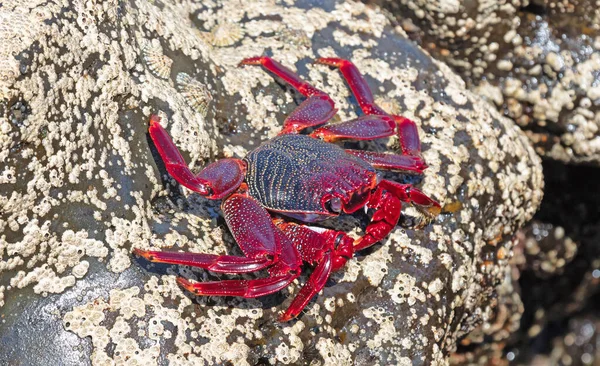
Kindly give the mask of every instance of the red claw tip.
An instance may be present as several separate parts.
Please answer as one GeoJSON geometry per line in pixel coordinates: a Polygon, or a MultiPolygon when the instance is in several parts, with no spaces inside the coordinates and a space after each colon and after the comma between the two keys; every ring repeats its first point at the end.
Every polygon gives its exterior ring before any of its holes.
{"type": "Polygon", "coordinates": [[[155,123],[159,123],[160,121],[160,117],[157,115],[153,114],[152,116],[151,114],[150,120],[150,124],[151,126],[155,124],[155,123]]]}
{"type": "Polygon", "coordinates": [[[193,288],[193,283],[186,279],[181,277],[178,277],[177,279],[177,283],[182,287],[191,292],[196,293],[198,292],[193,288]]]}
{"type": "Polygon", "coordinates": [[[244,65],[258,65],[262,64],[263,58],[264,57],[258,56],[260,57],[255,57],[245,58],[239,62],[238,67],[240,67],[244,65]]]}
{"type": "Polygon", "coordinates": [[[287,322],[294,318],[296,318],[290,314],[286,313],[285,313],[281,315],[280,315],[278,319],[279,322],[287,322]]]}
{"type": "Polygon", "coordinates": [[[152,255],[151,257],[150,251],[143,250],[138,248],[134,248],[133,251],[134,254],[141,257],[146,258],[144,259],[151,261],[152,259],[152,255]]]}

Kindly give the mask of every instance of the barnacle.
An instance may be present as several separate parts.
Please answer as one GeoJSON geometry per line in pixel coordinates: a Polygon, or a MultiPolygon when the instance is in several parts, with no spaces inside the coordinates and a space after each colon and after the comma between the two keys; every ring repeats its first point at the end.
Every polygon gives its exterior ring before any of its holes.
{"type": "Polygon", "coordinates": [[[398,115],[402,113],[401,107],[396,99],[385,96],[379,96],[375,97],[375,103],[388,113],[396,115],[398,115]]]}
{"type": "Polygon", "coordinates": [[[176,83],[178,89],[185,99],[188,104],[193,108],[204,116],[206,116],[209,101],[212,101],[212,96],[208,88],[203,84],[186,73],[181,72],[177,74],[176,83]]]}
{"type": "Polygon", "coordinates": [[[238,24],[226,22],[218,24],[211,30],[211,44],[218,47],[222,47],[231,46],[242,38],[244,34],[243,30],[238,24]]]}
{"type": "Polygon", "coordinates": [[[142,42],[143,59],[151,73],[155,76],[166,80],[169,76],[171,71],[171,66],[173,62],[171,59],[163,54],[162,48],[158,40],[154,39],[155,40],[142,42]]]}

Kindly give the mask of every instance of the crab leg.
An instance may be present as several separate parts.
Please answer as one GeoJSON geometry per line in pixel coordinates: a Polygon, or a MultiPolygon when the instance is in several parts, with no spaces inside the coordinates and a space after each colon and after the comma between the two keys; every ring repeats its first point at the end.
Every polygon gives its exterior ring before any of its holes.
{"type": "Polygon", "coordinates": [[[302,263],[302,259],[290,240],[273,223],[271,217],[264,207],[255,199],[245,193],[235,193],[222,202],[221,208],[227,224],[239,246],[247,257],[256,258],[268,256],[277,257],[274,261],[278,262],[278,268],[281,268],[280,273],[274,273],[278,275],[286,271],[298,271],[302,263]]]}
{"type": "Polygon", "coordinates": [[[376,168],[381,169],[407,172],[419,174],[423,173],[427,166],[423,159],[418,156],[404,155],[392,154],[377,152],[347,149],[345,151],[350,154],[360,158],[366,161],[376,168]]]}
{"type": "MultiPolygon", "coordinates": [[[[385,111],[376,105],[371,91],[366,81],[357,68],[352,62],[344,59],[336,58],[318,58],[315,63],[323,64],[339,68],[342,74],[346,80],[359,104],[364,113],[368,115],[388,115],[385,111]]],[[[417,126],[412,120],[399,116],[393,116],[397,126],[397,132],[403,154],[418,156],[421,150],[417,126]]]]}
{"type": "Polygon", "coordinates": [[[339,68],[342,74],[346,80],[362,110],[365,114],[374,115],[388,115],[385,111],[375,104],[371,90],[366,81],[357,68],[351,61],[339,58],[318,58],[315,62],[319,64],[322,64],[339,68]]]}
{"type": "Polygon", "coordinates": [[[311,263],[318,263],[313,272],[306,283],[299,292],[285,312],[279,319],[281,321],[287,321],[297,316],[314,296],[323,288],[331,272],[341,269],[354,254],[353,239],[343,232],[286,222],[280,219],[273,221],[293,243],[300,253],[304,261],[311,263]]]}
{"type": "Polygon", "coordinates": [[[240,257],[225,255],[217,255],[198,253],[175,252],[165,251],[148,251],[137,249],[133,249],[135,254],[155,263],[162,263],[184,265],[202,268],[213,272],[226,273],[244,273],[256,271],[263,269],[272,264],[272,260],[266,257],[260,258],[254,258],[240,257]]]}
{"type": "Polygon", "coordinates": [[[239,65],[261,65],[266,69],[282,79],[288,83],[302,94],[308,98],[303,102],[288,116],[284,122],[283,128],[280,134],[297,133],[305,128],[320,125],[325,123],[335,115],[336,111],[333,100],[325,93],[306,82],[293,72],[284,66],[268,57],[263,56],[243,59],[239,65]]]}
{"type": "Polygon", "coordinates": [[[245,176],[245,164],[242,160],[236,159],[225,159],[212,163],[207,166],[197,175],[191,172],[187,164],[179,151],[166,131],[160,124],[160,118],[153,114],[150,119],[149,133],[162,159],[169,174],[178,182],[184,186],[210,199],[218,199],[224,197],[238,189],[245,176]]]}
{"type": "Polygon", "coordinates": [[[288,286],[293,280],[299,276],[299,273],[288,273],[287,275],[265,278],[249,280],[230,280],[203,282],[194,283],[183,278],[177,278],[178,283],[187,290],[197,295],[214,296],[238,296],[246,298],[251,298],[258,297],[274,293],[288,286]]]}
{"type": "Polygon", "coordinates": [[[283,315],[281,315],[279,319],[281,322],[285,322],[297,316],[314,296],[324,287],[331,273],[333,265],[333,256],[331,252],[325,254],[323,258],[316,267],[306,283],[301,289],[283,315]]]}
{"type": "Polygon", "coordinates": [[[369,140],[392,136],[395,130],[395,122],[390,116],[369,115],[362,116],[352,120],[319,128],[310,134],[310,136],[323,139],[324,141],[331,142],[342,139],[369,140]]]}
{"type": "Polygon", "coordinates": [[[273,267],[268,271],[273,277],[253,280],[230,280],[198,283],[194,283],[180,278],[179,283],[185,288],[198,295],[214,295],[256,297],[273,293],[283,288],[293,281],[300,273],[301,258],[291,242],[273,223],[270,216],[264,207],[255,199],[244,193],[235,193],[222,202],[221,206],[227,224],[236,241],[246,256],[250,258],[272,258],[273,267]]]}
{"type": "Polygon", "coordinates": [[[244,273],[259,270],[271,265],[269,272],[273,277],[253,280],[231,280],[194,283],[182,278],[177,279],[181,286],[198,295],[213,295],[255,297],[266,295],[277,291],[286,286],[299,276],[300,272],[301,258],[290,239],[285,236],[281,230],[274,225],[269,214],[255,199],[241,192],[233,194],[223,201],[222,208],[228,226],[241,249],[247,257],[222,256],[198,253],[159,252],[134,249],[135,253],[153,262],[188,265],[203,268],[214,272],[237,273],[244,273]]]}

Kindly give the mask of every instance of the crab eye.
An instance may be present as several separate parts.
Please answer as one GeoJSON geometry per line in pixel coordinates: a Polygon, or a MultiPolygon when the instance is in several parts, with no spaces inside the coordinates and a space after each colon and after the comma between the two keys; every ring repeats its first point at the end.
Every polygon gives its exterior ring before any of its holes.
{"type": "Polygon", "coordinates": [[[327,203],[327,209],[332,212],[339,213],[341,212],[342,206],[342,202],[340,198],[338,197],[332,197],[327,203]]]}

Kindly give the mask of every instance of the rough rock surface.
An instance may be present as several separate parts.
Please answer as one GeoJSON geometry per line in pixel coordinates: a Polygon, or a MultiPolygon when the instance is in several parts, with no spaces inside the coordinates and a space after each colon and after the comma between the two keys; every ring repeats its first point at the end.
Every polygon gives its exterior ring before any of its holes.
{"type": "Polygon", "coordinates": [[[494,310],[480,325],[461,340],[456,352],[451,355],[450,360],[451,365],[508,365],[505,347],[519,329],[522,316],[524,310],[518,282],[518,272],[511,266],[506,268],[506,275],[498,290],[497,304],[494,310]]]}
{"type": "Polygon", "coordinates": [[[564,267],[571,262],[577,252],[577,244],[569,237],[565,235],[565,229],[560,226],[555,226],[549,223],[543,223],[535,220],[517,233],[518,242],[515,247],[515,259],[521,269],[533,271],[538,278],[548,278],[563,273],[564,267]]]}
{"type": "Polygon", "coordinates": [[[538,153],[561,161],[600,164],[600,3],[596,0],[571,1],[539,0],[480,1],[466,2],[439,0],[383,0],[370,2],[381,4],[392,11],[410,32],[411,38],[416,39],[437,58],[446,62],[460,74],[475,93],[484,96],[504,113],[525,129],[535,145],[538,153]]]}
{"type": "MultiPolygon", "coordinates": [[[[445,364],[457,341],[483,321],[494,318],[496,287],[504,280],[512,247],[510,236],[532,216],[541,201],[542,176],[539,159],[518,127],[467,91],[460,78],[417,48],[377,10],[358,3],[291,1],[281,5],[268,1],[252,3],[232,1],[215,3],[123,1],[61,3],[7,0],[0,10],[0,48],[0,158],[0,363],[91,364],[134,362],[141,364],[320,364],[324,365],[377,364],[445,364]],[[212,253],[238,253],[220,215],[217,202],[210,202],[175,185],[167,176],[146,135],[148,116],[156,111],[192,166],[199,167],[218,156],[238,156],[277,133],[283,118],[299,103],[296,95],[259,68],[236,68],[237,63],[243,58],[267,53],[332,95],[340,111],[334,121],[356,117],[357,107],[338,71],[309,63],[317,56],[338,56],[352,59],[367,78],[382,107],[417,120],[428,169],[422,181],[396,174],[395,179],[412,182],[444,205],[444,213],[424,229],[398,228],[380,245],[349,262],[344,271],[336,274],[299,320],[283,324],[274,321],[299,286],[262,299],[194,298],[176,286],[175,274],[203,280],[216,276],[183,267],[146,267],[130,255],[132,247],[160,247],[212,253]]],[[[351,228],[364,225],[364,219],[350,217],[330,224],[351,228]]],[[[362,145],[381,150],[398,148],[396,140],[362,145]]],[[[404,208],[408,218],[417,214],[410,208],[404,208]]]]}
{"type": "MultiPolygon", "coordinates": [[[[577,245],[577,254],[572,258],[563,242],[541,235],[538,245],[546,254],[534,259],[521,273],[522,298],[525,308],[520,333],[513,341],[510,347],[522,364],[530,364],[536,354],[549,354],[553,346],[552,339],[566,336],[569,332],[567,324],[578,318],[597,316],[600,291],[600,248],[598,244],[600,237],[600,212],[597,208],[600,204],[600,196],[596,188],[600,183],[600,171],[597,167],[569,165],[547,160],[544,164],[546,186],[545,191],[546,195],[536,218],[555,227],[561,227],[565,238],[570,237],[577,245]],[[542,263],[550,258],[547,249],[554,247],[558,258],[563,258],[567,264],[555,275],[549,276],[551,272],[539,271],[535,263],[542,263]]],[[[579,344],[584,349],[595,346],[594,341],[591,337],[589,345],[579,344]]],[[[572,364],[585,364],[574,360],[572,364]]]]}

